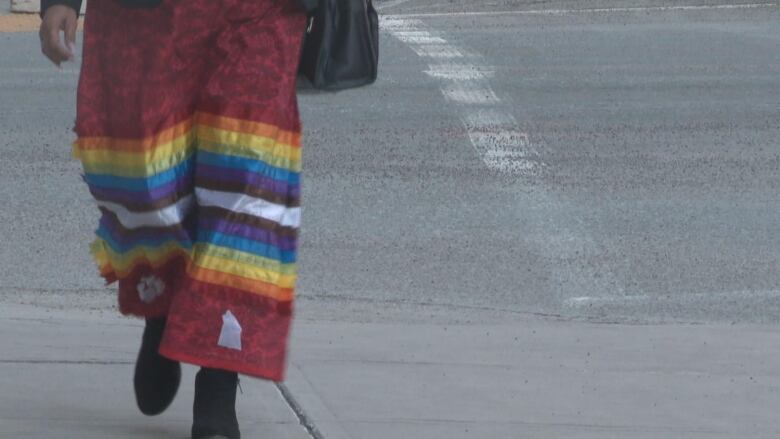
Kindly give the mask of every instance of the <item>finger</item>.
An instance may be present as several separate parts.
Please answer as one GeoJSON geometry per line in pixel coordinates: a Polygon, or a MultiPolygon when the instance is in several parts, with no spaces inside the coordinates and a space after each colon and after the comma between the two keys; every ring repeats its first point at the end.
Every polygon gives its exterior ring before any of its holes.
{"type": "Polygon", "coordinates": [[[51,52],[47,46],[42,46],[42,53],[53,63],[57,66],[60,67],[61,63],[61,61],[57,55],[51,52]]]}
{"type": "Polygon", "coordinates": [[[68,60],[72,55],[61,39],[60,35],[60,31],[64,26],[64,22],[59,26],[48,26],[47,32],[45,36],[45,41],[44,43],[48,51],[52,55],[52,59],[56,63],[68,60]]]}
{"type": "Polygon", "coordinates": [[[41,47],[41,52],[53,63],[58,66],[60,66],[61,59],[57,54],[51,50],[52,46],[50,40],[48,27],[45,21],[41,26],[39,32],[39,36],[41,47]]]}
{"type": "Polygon", "coordinates": [[[70,52],[73,58],[76,54],[76,35],[78,24],[78,18],[74,15],[70,15],[66,18],[65,25],[65,41],[66,45],[70,52]]]}

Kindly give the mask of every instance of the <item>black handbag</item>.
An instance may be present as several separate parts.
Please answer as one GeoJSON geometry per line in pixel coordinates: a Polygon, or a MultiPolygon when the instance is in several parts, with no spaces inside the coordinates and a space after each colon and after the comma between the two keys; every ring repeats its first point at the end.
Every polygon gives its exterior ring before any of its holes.
{"type": "Polygon", "coordinates": [[[299,0],[300,3],[307,12],[307,13],[311,14],[317,7],[319,3],[319,0],[299,0]]]}
{"type": "Polygon", "coordinates": [[[309,18],[298,72],[307,78],[314,88],[325,90],[338,90],[366,85],[375,82],[378,72],[379,30],[378,15],[371,0],[319,0],[309,18]]]}

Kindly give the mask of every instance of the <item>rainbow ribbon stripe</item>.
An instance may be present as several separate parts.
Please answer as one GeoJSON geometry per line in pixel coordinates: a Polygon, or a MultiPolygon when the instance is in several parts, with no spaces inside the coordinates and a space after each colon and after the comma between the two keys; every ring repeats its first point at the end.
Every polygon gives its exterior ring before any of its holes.
{"type": "Polygon", "coordinates": [[[150,137],[138,140],[92,137],[79,138],[74,145],[74,154],[83,164],[84,178],[102,213],[92,252],[103,276],[110,282],[130,277],[141,267],[156,271],[175,258],[186,258],[188,276],[197,281],[261,295],[277,301],[292,301],[296,277],[296,251],[300,214],[301,137],[299,133],[282,130],[272,125],[200,112],[150,137]]]}

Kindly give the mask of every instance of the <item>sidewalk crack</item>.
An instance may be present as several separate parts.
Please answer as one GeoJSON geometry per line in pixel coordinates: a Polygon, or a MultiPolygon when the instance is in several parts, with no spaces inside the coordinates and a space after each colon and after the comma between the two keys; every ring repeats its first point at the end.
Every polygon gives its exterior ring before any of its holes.
{"type": "Polygon", "coordinates": [[[324,437],[317,428],[313,420],[309,417],[284,383],[278,382],[274,383],[285,401],[293,412],[294,412],[300,423],[306,430],[313,439],[324,439],[324,437]]]}

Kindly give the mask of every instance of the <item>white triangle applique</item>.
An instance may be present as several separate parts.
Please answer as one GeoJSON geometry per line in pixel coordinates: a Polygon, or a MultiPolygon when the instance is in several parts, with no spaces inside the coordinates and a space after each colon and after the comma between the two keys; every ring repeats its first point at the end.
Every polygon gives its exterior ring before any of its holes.
{"type": "Polygon", "coordinates": [[[223,323],[218,342],[218,345],[226,348],[238,350],[242,350],[241,339],[241,335],[242,329],[236,317],[228,309],[222,317],[223,323]]]}

